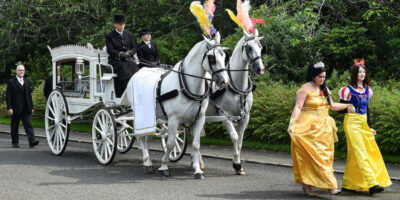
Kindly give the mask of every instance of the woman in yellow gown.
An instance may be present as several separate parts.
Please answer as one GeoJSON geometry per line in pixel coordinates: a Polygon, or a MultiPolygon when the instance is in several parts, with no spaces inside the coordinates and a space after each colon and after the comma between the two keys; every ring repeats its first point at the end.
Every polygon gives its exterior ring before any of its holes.
{"type": "Polygon", "coordinates": [[[307,73],[307,79],[308,83],[304,84],[297,92],[296,104],[293,110],[290,121],[288,131],[291,137],[291,150],[293,162],[293,167],[294,181],[302,185],[303,191],[309,195],[314,196],[317,194],[311,189],[314,187],[324,190],[328,190],[329,194],[339,194],[340,192],[337,188],[337,182],[335,177],[333,168],[334,152],[334,144],[337,140],[337,130],[334,119],[329,116],[329,109],[336,111],[342,110],[348,108],[349,112],[354,111],[352,106],[346,104],[334,103],[331,98],[330,93],[325,84],[326,72],[323,62],[319,62],[309,67],[307,73]]]}
{"type": "Polygon", "coordinates": [[[347,156],[346,165],[343,178],[342,187],[343,191],[355,192],[356,190],[367,191],[372,195],[383,191],[385,187],[391,185],[391,181],[387,171],[381,154],[374,137],[376,135],[376,131],[369,126],[370,124],[368,118],[368,107],[369,101],[373,93],[371,88],[368,86],[370,85],[363,59],[360,62],[356,61],[351,71],[351,78],[348,86],[342,87],[339,91],[340,102],[352,104],[356,109],[356,113],[346,113],[344,121],[344,129],[347,141],[347,156]]]}

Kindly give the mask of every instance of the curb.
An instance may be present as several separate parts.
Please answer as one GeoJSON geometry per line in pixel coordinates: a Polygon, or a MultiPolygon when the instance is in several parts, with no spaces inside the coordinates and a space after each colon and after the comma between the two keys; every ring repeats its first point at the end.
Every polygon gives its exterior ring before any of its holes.
{"type": "MultiPolygon", "coordinates": [[[[292,168],[292,166],[293,165],[270,162],[259,161],[255,160],[243,159],[242,162],[245,163],[251,163],[268,165],[284,167],[288,168],[292,168]]],[[[232,160],[232,158],[230,157],[220,156],[212,154],[202,154],[203,157],[210,158],[220,159],[227,160],[232,160]]],[[[69,141],[71,141],[81,143],[86,143],[91,144],[91,141],[83,140],[69,139],[69,141]]],[[[400,177],[390,177],[391,180],[394,181],[400,182],[400,177]]],[[[164,152],[160,149],[151,148],[148,150],[158,152],[164,152]]],[[[343,174],[344,174],[344,171],[340,170],[334,170],[334,173],[343,174]]],[[[10,132],[0,131],[0,133],[5,134],[10,134],[10,132]]],[[[38,135],[34,137],[36,137],[43,138],[47,138],[44,136],[38,135]]],[[[140,149],[137,147],[131,147],[134,149],[140,149]]],[[[25,134],[21,134],[21,133],[18,135],[26,136],[25,134]]],[[[185,155],[189,155],[191,154],[186,152],[185,155]]]]}

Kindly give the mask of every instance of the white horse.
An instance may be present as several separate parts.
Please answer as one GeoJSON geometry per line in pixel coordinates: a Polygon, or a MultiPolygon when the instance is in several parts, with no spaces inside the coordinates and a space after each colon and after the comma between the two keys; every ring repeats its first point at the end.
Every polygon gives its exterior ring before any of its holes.
{"type": "MultiPolygon", "coordinates": [[[[263,38],[258,36],[258,32],[256,29],[254,34],[249,34],[244,31],[244,35],[237,44],[229,60],[227,70],[230,80],[230,84],[227,89],[221,90],[214,90],[210,98],[211,103],[206,113],[206,116],[224,116],[229,120],[224,120],[223,123],[230,133],[230,137],[233,143],[233,167],[238,175],[243,175],[245,173],[241,165],[240,154],[242,146],[244,132],[249,122],[250,112],[253,102],[253,85],[249,75],[250,71],[262,75],[265,69],[262,60],[262,49],[266,50],[259,41],[263,38]]],[[[200,161],[203,166],[202,159],[200,161]]]]}
{"type": "MultiPolygon", "coordinates": [[[[180,125],[191,127],[193,140],[192,145],[192,160],[194,171],[194,178],[199,179],[204,179],[203,172],[199,166],[200,160],[200,133],[203,128],[205,121],[205,113],[208,106],[208,100],[209,94],[208,90],[209,74],[211,74],[212,80],[216,83],[219,88],[225,88],[229,83],[229,79],[225,67],[225,54],[223,50],[228,49],[220,46],[220,34],[216,33],[215,37],[212,41],[204,37],[204,40],[195,45],[184,59],[176,64],[171,72],[161,79],[160,94],[163,95],[175,90],[179,91],[176,96],[160,102],[158,109],[163,111],[164,115],[159,114],[163,112],[157,112],[157,119],[167,119],[168,123],[168,138],[166,151],[163,156],[161,166],[158,170],[162,176],[171,176],[167,165],[171,150],[175,147],[175,142],[177,130],[180,125]]],[[[137,137],[143,153],[143,163],[148,173],[154,172],[153,165],[149,153],[149,149],[146,137],[137,137]]]]}

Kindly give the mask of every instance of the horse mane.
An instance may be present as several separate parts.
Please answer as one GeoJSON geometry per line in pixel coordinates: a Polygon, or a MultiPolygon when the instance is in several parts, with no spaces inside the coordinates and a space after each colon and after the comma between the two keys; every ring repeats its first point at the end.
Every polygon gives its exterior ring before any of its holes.
{"type": "Polygon", "coordinates": [[[205,48],[201,48],[204,46],[202,45],[207,45],[207,42],[203,40],[204,41],[201,41],[195,44],[194,48],[193,46],[192,48],[189,52],[185,57],[185,61],[187,61],[186,58],[190,58],[194,57],[198,54],[202,55],[205,53],[200,51],[202,49],[207,49],[205,48]]]}
{"type": "Polygon", "coordinates": [[[195,44],[194,48],[193,46],[192,48],[189,52],[186,57],[193,56],[193,54],[195,54],[199,53],[199,50],[203,48],[201,48],[203,44],[204,45],[207,45],[207,42],[203,40],[204,41],[201,41],[195,44]]]}
{"type": "Polygon", "coordinates": [[[242,49],[242,47],[245,42],[244,39],[245,41],[245,36],[243,36],[236,45],[232,53],[232,57],[233,57],[235,52],[237,52],[241,53],[242,49]]]}

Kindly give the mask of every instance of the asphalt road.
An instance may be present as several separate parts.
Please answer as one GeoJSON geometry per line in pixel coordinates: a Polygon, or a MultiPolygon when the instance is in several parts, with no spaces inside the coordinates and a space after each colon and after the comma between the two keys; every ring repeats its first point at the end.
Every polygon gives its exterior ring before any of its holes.
{"type": "MultiPolygon", "coordinates": [[[[343,193],[339,196],[332,196],[322,191],[318,191],[318,197],[312,198],[304,195],[299,185],[294,183],[291,168],[250,163],[243,164],[248,175],[242,176],[234,175],[231,161],[211,158],[204,158],[206,166],[205,172],[206,180],[193,180],[193,171],[190,166],[190,157],[186,156],[178,163],[170,163],[169,167],[172,177],[166,178],[162,177],[157,174],[144,174],[141,163],[141,152],[134,149],[125,154],[117,154],[113,163],[108,166],[103,166],[98,163],[94,155],[91,144],[85,143],[69,142],[65,153],[61,156],[52,155],[45,140],[40,139],[40,145],[32,149],[28,148],[27,137],[20,137],[20,149],[11,148],[9,135],[0,134],[0,199],[119,199],[249,199],[366,199],[400,199],[400,185],[397,181],[383,193],[370,198],[364,193],[353,194],[343,193]]],[[[161,152],[151,152],[156,169],[160,164],[161,152]]],[[[342,175],[336,174],[340,185],[342,175]]]]}

